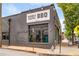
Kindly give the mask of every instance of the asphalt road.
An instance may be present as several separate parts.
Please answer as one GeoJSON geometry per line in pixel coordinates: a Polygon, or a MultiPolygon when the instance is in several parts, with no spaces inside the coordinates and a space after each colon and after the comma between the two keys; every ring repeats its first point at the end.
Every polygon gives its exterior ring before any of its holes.
{"type": "Polygon", "coordinates": [[[37,54],[32,53],[28,52],[20,51],[13,50],[5,49],[0,48],[0,56],[37,56],[37,54]]]}

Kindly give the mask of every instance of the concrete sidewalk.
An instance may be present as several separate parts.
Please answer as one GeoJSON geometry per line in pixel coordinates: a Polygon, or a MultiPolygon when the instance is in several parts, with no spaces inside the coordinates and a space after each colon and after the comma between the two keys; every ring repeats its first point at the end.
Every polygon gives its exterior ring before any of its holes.
{"type": "Polygon", "coordinates": [[[6,49],[0,48],[0,56],[39,56],[37,54],[28,52],[20,51],[13,50],[9,49],[6,49]]]}
{"type": "Polygon", "coordinates": [[[53,55],[51,56],[56,55],[60,55],[64,56],[62,55],[69,56],[79,56],[79,48],[78,50],[77,46],[70,47],[66,46],[64,47],[63,45],[61,48],[61,53],[59,53],[59,48],[60,50],[59,45],[58,47],[57,45],[55,50],[47,49],[39,48],[29,47],[17,46],[3,46],[2,48],[12,49],[16,50],[25,51],[31,52],[41,55],[53,55]]]}

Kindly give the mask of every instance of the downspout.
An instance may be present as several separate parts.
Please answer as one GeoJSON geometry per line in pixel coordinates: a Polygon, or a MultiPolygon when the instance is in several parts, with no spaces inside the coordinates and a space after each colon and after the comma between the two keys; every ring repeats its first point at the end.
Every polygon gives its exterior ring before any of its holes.
{"type": "Polygon", "coordinates": [[[11,19],[8,20],[9,24],[9,35],[8,33],[9,37],[8,40],[9,38],[9,44],[7,45],[10,45],[10,31],[11,19]]]}

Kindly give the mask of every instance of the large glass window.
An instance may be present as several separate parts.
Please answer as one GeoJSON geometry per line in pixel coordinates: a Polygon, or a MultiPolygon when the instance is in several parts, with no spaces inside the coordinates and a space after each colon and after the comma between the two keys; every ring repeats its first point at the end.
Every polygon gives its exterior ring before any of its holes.
{"type": "Polygon", "coordinates": [[[39,42],[48,43],[48,24],[43,24],[41,25],[30,25],[29,28],[29,42],[39,42]]]}

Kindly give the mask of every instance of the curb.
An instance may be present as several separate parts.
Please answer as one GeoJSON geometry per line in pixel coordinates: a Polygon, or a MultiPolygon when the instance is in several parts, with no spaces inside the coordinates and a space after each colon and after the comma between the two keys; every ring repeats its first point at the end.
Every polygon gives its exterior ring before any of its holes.
{"type": "Polygon", "coordinates": [[[70,55],[60,54],[48,54],[40,53],[33,51],[27,51],[18,49],[6,48],[0,48],[2,49],[6,49],[19,51],[28,52],[32,53],[37,54],[40,56],[72,56],[74,55],[70,55]]]}
{"type": "Polygon", "coordinates": [[[18,49],[6,48],[0,48],[3,49],[13,50],[25,52],[36,53],[36,52],[31,51],[27,51],[18,49]]]}

